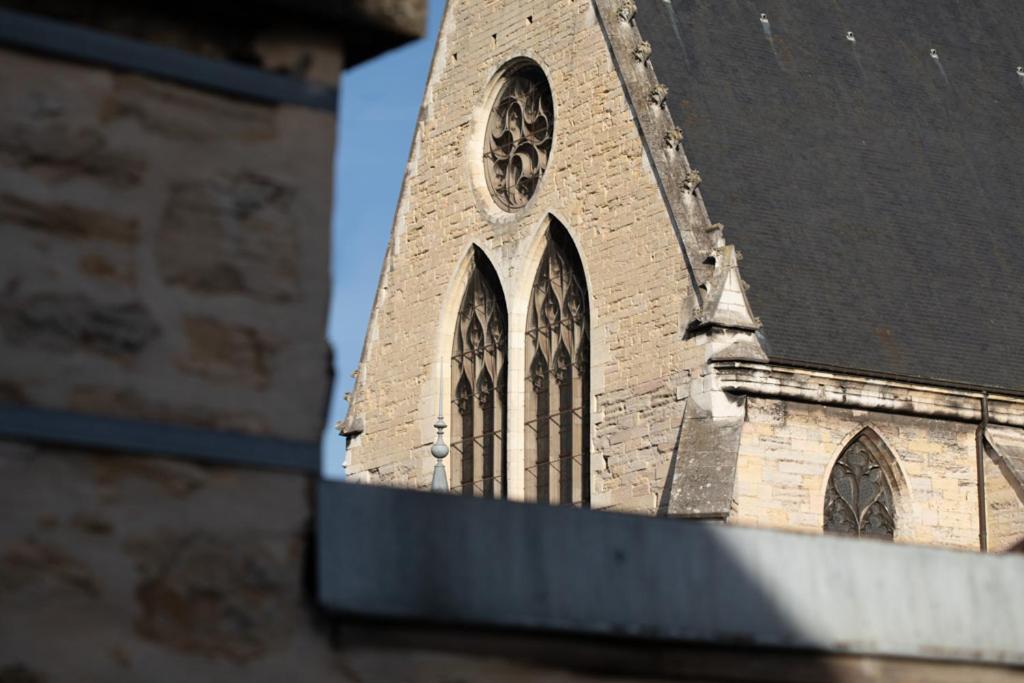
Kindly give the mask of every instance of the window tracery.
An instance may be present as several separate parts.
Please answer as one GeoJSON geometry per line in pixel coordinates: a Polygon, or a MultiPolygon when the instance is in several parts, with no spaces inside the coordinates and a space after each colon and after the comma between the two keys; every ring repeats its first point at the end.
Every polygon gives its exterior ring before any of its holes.
{"type": "Polygon", "coordinates": [[[496,203],[507,212],[524,207],[533,195],[546,168],[551,148],[554,125],[552,94],[548,82],[541,69],[536,64],[528,63],[508,72],[492,107],[485,134],[484,168],[488,187],[496,203]]]}
{"type": "Polygon", "coordinates": [[[526,497],[542,502],[582,505],[589,505],[590,397],[589,309],[586,283],[579,257],[563,227],[556,224],[549,231],[548,242],[535,278],[530,298],[526,334],[526,427],[526,497]]]}
{"type": "Polygon", "coordinates": [[[452,490],[466,494],[495,498],[506,497],[506,391],[507,311],[496,273],[479,251],[475,255],[473,267],[459,310],[451,359],[452,403],[452,490]]]}
{"type": "Polygon", "coordinates": [[[826,491],[824,513],[824,531],[829,532],[893,540],[895,528],[895,511],[892,488],[879,461],[864,444],[862,439],[857,439],[846,448],[832,469],[826,491]]]}

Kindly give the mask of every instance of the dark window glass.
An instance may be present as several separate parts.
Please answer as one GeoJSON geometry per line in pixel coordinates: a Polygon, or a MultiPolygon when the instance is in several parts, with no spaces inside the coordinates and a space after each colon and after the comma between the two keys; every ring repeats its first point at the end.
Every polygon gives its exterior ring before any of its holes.
{"type": "Polygon", "coordinates": [[[526,494],[528,499],[544,502],[584,506],[590,503],[590,413],[590,365],[588,292],[580,259],[563,227],[554,223],[549,231],[548,243],[534,281],[529,304],[526,335],[526,494]]]}
{"type": "Polygon", "coordinates": [[[468,495],[478,495],[494,498],[506,496],[506,398],[507,310],[496,275],[484,256],[477,251],[464,296],[461,303],[455,331],[451,363],[452,399],[452,490],[468,495]]]}

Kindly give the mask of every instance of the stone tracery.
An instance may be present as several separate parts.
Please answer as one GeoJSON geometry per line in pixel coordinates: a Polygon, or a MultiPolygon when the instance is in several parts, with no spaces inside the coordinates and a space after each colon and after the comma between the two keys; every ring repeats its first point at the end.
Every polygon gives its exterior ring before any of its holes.
{"type": "Polygon", "coordinates": [[[493,198],[503,210],[512,211],[523,207],[533,195],[546,168],[551,149],[554,123],[552,94],[546,78],[540,68],[534,64],[527,64],[508,73],[492,108],[485,135],[484,163],[486,180],[493,198]]]}
{"type": "Polygon", "coordinates": [[[895,529],[895,511],[892,488],[881,465],[860,438],[846,448],[834,466],[826,490],[824,516],[824,531],[857,536],[864,536],[892,540],[895,529]]]}
{"type": "Polygon", "coordinates": [[[526,359],[528,370],[526,380],[526,496],[542,502],[582,505],[589,504],[590,395],[589,358],[589,312],[586,282],[578,256],[568,236],[560,225],[554,224],[549,231],[549,241],[536,275],[529,302],[526,337],[526,359]]]}
{"type": "Polygon", "coordinates": [[[483,256],[477,251],[458,317],[453,345],[451,369],[453,416],[452,449],[452,490],[489,497],[504,497],[506,493],[505,473],[506,451],[506,397],[507,311],[498,281],[493,269],[483,256]]]}

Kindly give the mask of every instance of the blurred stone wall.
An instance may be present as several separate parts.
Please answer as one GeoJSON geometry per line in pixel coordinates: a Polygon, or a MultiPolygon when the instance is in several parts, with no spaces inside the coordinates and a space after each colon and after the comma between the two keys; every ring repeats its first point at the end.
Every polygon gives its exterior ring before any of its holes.
{"type": "Polygon", "coordinates": [[[6,400],[29,405],[232,430],[313,442],[319,438],[329,381],[328,351],[324,334],[328,297],[329,218],[334,130],[334,114],[292,106],[257,104],[140,76],[4,50],[0,77],[0,224],[4,248],[0,252],[0,341],[5,359],[0,388],[6,400]]]}
{"type": "MultiPolygon", "coordinates": [[[[2,403],[317,443],[331,377],[325,327],[329,290],[329,236],[335,121],[334,112],[250,101],[143,76],[17,51],[0,49],[0,290],[0,399],[2,403]]],[[[306,574],[310,549],[310,479],[302,474],[194,464],[145,453],[117,454],[0,441],[0,681],[219,680],[281,680],[300,660],[314,678],[331,679],[329,638],[317,629],[306,574]]],[[[342,61],[337,46],[335,76],[342,61]]]]}
{"type": "MultiPolygon", "coordinates": [[[[392,643],[378,632],[343,651],[344,673],[338,680],[346,682],[379,681],[401,681],[405,683],[518,683],[524,681],[539,683],[628,683],[682,681],[697,683],[900,683],[964,683],[1019,683],[1024,676],[1019,669],[964,663],[938,663],[933,661],[833,655],[753,653],[735,647],[713,648],[659,647],[644,643],[628,646],[591,643],[581,650],[565,640],[526,642],[521,639],[495,636],[484,652],[474,652],[466,643],[466,634],[449,634],[447,644],[425,632],[405,636],[404,647],[392,643]],[[416,646],[415,638],[431,640],[432,647],[416,646]]],[[[479,636],[471,635],[468,640],[480,640],[479,636]]]]}
{"type": "Polygon", "coordinates": [[[118,680],[167,681],[281,681],[301,670],[304,680],[335,680],[339,674],[328,633],[315,612],[307,556],[310,551],[310,481],[302,475],[195,464],[147,455],[130,456],[39,447],[0,442],[0,497],[5,517],[0,527],[0,681],[95,682],[118,680]]]}
{"type": "MultiPolygon", "coordinates": [[[[0,45],[0,410],[4,410],[0,455],[0,682],[105,681],[281,681],[301,669],[304,680],[337,680],[340,670],[313,598],[310,463],[279,462],[281,470],[260,470],[246,459],[246,445],[275,443],[236,440],[231,467],[162,457],[160,439],[179,427],[206,430],[213,443],[225,443],[225,433],[285,440],[316,453],[332,372],[325,332],[329,292],[330,218],[336,119],[329,100],[345,59],[345,39],[360,16],[358,59],[365,59],[422,32],[425,1],[399,2],[409,16],[389,23],[343,5],[294,7],[272,2],[239,9],[227,3],[129,3],[118,0],[3,0],[0,11],[27,12],[62,35],[77,26],[102,33],[101,39],[148,42],[153,62],[179,54],[224,80],[239,65],[250,68],[248,83],[285,76],[304,92],[327,93],[327,102],[310,107],[226,94],[214,84],[202,89],[148,75],[150,65],[112,67],[53,55],[83,47],[63,44],[32,51],[0,45]],[[61,422],[65,413],[126,420],[118,447],[147,432],[150,445],[130,453],[83,448],[83,421],[61,422]],[[38,409],[54,426],[43,446],[11,420],[25,408],[38,409]]],[[[94,428],[86,443],[114,437],[94,428]]]]}
{"type": "Polygon", "coordinates": [[[1024,487],[1010,470],[1002,458],[996,460],[991,449],[988,449],[985,464],[986,498],[989,550],[996,551],[1024,550],[1019,547],[1024,540],[1024,487]]]}

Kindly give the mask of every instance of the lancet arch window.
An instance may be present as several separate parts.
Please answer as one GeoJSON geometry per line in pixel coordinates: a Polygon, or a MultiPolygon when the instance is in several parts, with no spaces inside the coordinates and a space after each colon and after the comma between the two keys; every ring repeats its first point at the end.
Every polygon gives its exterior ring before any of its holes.
{"type": "Polygon", "coordinates": [[[526,335],[525,395],[526,437],[525,449],[526,493],[528,499],[544,502],[587,506],[590,498],[590,360],[588,291],[580,259],[565,229],[556,222],[549,227],[547,244],[533,283],[529,301],[526,335]]]}
{"type": "Polygon", "coordinates": [[[892,540],[895,532],[895,512],[893,488],[882,459],[870,445],[864,437],[859,437],[845,449],[833,467],[827,485],[824,506],[824,531],[829,532],[864,537],[892,540]]]}
{"type": "Polygon", "coordinates": [[[496,273],[482,253],[475,250],[469,278],[457,317],[451,358],[452,436],[451,478],[453,491],[493,498],[506,497],[507,409],[506,374],[507,344],[507,308],[496,273]]]}

